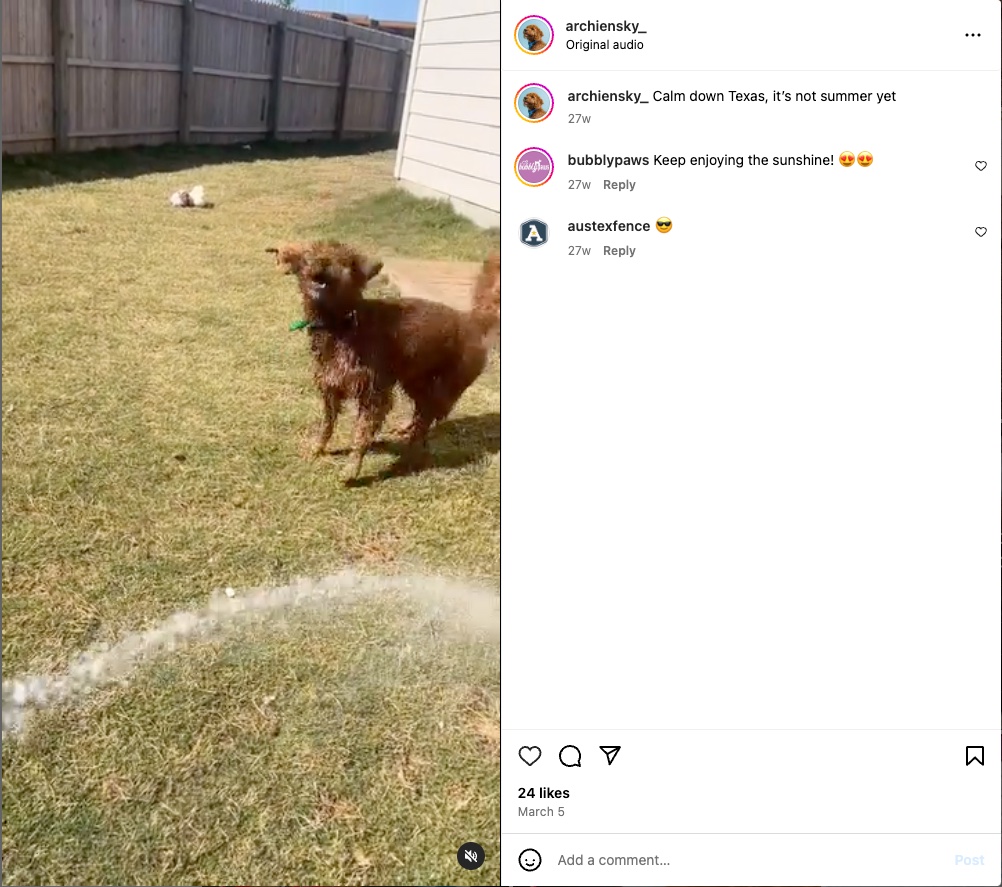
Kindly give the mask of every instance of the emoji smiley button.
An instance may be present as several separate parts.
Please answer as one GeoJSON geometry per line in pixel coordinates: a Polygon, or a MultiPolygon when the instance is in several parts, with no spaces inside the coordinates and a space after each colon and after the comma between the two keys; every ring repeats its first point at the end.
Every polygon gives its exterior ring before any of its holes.
{"type": "Polygon", "coordinates": [[[873,155],[868,151],[861,151],[856,158],[860,167],[869,167],[873,161],[873,155]]]}
{"type": "Polygon", "coordinates": [[[839,159],[840,164],[844,167],[851,167],[855,161],[855,156],[852,152],[846,151],[840,154],[839,159]]]}
{"type": "Polygon", "coordinates": [[[518,858],[518,862],[521,868],[527,872],[535,872],[541,866],[542,860],[541,855],[537,850],[529,848],[522,851],[518,858]]]}
{"type": "Polygon", "coordinates": [[[667,217],[659,217],[655,223],[657,232],[666,233],[672,229],[672,221],[667,217]]]}

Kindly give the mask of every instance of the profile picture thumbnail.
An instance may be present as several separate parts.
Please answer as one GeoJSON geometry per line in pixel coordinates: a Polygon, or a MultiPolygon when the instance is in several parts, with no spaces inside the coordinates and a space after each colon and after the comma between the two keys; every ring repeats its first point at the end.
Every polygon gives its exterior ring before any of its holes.
{"type": "Polygon", "coordinates": [[[529,122],[540,122],[548,118],[552,112],[554,103],[553,96],[549,89],[540,83],[530,83],[520,88],[515,99],[515,107],[520,117],[529,122]]]}
{"type": "Polygon", "coordinates": [[[554,31],[549,21],[541,16],[534,15],[525,17],[519,21],[515,29],[515,40],[521,50],[529,54],[538,55],[549,49],[552,43],[554,31]]]}
{"type": "Polygon", "coordinates": [[[544,149],[537,147],[531,147],[523,150],[517,155],[515,163],[515,174],[522,183],[530,187],[539,187],[550,181],[554,173],[554,162],[552,156],[544,149]]]}

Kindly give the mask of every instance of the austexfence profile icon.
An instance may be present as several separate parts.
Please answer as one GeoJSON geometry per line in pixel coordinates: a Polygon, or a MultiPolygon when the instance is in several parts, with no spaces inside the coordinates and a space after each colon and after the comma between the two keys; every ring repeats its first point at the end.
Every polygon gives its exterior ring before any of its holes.
{"type": "Polygon", "coordinates": [[[523,52],[533,55],[539,55],[548,50],[552,44],[554,36],[553,27],[549,21],[540,15],[531,15],[523,18],[517,23],[514,34],[516,43],[523,52]]]}
{"type": "Polygon", "coordinates": [[[549,89],[540,83],[530,83],[521,87],[515,96],[515,108],[520,117],[527,122],[537,123],[547,119],[552,114],[554,102],[553,96],[549,89]]]}
{"type": "Polygon", "coordinates": [[[523,222],[520,228],[520,241],[525,245],[532,247],[536,247],[544,245],[548,240],[548,225],[544,221],[537,219],[531,219],[523,222]]]}
{"type": "Polygon", "coordinates": [[[554,171],[554,164],[553,159],[549,153],[540,147],[531,147],[525,149],[518,154],[515,163],[515,174],[522,183],[530,187],[538,187],[544,185],[552,178],[554,171]]]}

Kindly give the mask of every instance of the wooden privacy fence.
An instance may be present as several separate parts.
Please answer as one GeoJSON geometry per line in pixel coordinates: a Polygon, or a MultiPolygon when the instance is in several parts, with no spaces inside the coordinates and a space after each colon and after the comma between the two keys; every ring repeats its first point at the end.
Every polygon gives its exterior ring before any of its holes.
{"type": "Polygon", "coordinates": [[[286,140],[350,137],[398,132],[413,40],[249,0],[2,0],[2,136],[4,153],[29,153],[168,143],[221,143],[270,138],[286,140]]]}

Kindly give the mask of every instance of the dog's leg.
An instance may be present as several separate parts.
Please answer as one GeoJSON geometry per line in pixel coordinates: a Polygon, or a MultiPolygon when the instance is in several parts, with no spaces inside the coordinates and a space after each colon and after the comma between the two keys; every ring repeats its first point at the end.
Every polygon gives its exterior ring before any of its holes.
{"type": "Polygon", "coordinates": [[[401,424],[387,432],[387,437],[396,440],[405,441],[409,441],[414,431],[418,418],[419,409],[412,395],[407,394],[412,404],[412,414],[410,419],[405,423],[401,424]]]}
{"type": "Polygon", "coordinates": [[[409,440],[413,433],[418,420],[415,414],[406,424],[403,424],[389,432],[389,436],[395,439],[405,440],[409,440]]]}
{"type": "Polygon", "coordinates": [[[392,429],[386,435],[392,439],[409,439],[415,420],[412,418],[411,420],[392,429]]]}
{"type": "Polygon", "coordinates": [[[323,455],[332,436],[340,413],[342,400],[339,392],[330,388],[325,390],[323,394],[324,410],[324,420],[312,454],[314,459],[323,455]]]}
{"type": "Polygon", "coordinates": [[[343,475],[344,482],[349,483],[356,480],[361,472],[362,463],[366,453],[373,442],[392,406],[392,392],[376,392],[372,396],[359,401],[359,413],[355,424],[353,448],[343,475]]]}
{"type": "Polygon", "coordinates": [[[430,432],[450,415],[457,402],[470,383],[464,377],[448,382],[440,382],[432,390],[424,392],[415,402],[414,418],[408,427],[408,452],[406,458],[410,464],[424,466],[430,461],[430,453],[428,447],[428,439],[430,432]]]}
{"type": "Polygon", "coordinates": [[[429,456],[427,439],[435,420],[429,416],[423,415],[416,417],[412,425],[408,439],[409,447],[408,460],[419,464],[426,462],[429,456]]]}
{"type": "Polygon", "coordinates": [[[435,424],[441,419],[441,405],[436,397],[429,396],[416,403],[414,417],[408,428],[407,442],[408,448],[405,458],[405,462],[415,467],[426,465],[431,457],[428,448],[428,437],[435,424]]]}

